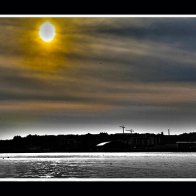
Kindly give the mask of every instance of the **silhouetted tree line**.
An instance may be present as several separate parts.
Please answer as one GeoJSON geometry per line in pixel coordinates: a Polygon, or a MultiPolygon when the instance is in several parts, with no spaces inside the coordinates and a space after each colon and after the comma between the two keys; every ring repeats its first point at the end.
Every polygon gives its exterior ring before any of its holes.
{"type": "Polygon", "coordinates": [[[140,134],[136,133],[132,134],[110,134],[103,132],[97,134],[90,134],[90,133],[83,135],[46,135],[42,136],[36,135],[29,135],[25,137],[17,136],[10,140],[0,140],[0,153],[6,153],[10,152],[14,153],[21,152],[21,153],[26,152],[87,152],[108,151],[112,151],[116,152],[121,151],[166,151],[173,150],[177,149],[176,143],[181,141],[184,142],[196,142],[196,133],[184,133],[180,135],[174,135],[152,134],[147,133],[145,134],[140,134]],[[104,142],[109,142],[104,145],[99,147],[98,144],[104,142]]]}

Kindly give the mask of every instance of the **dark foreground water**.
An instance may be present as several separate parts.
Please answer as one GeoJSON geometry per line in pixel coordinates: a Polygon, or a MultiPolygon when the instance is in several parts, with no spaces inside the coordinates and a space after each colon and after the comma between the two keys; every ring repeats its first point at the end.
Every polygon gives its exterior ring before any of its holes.
{"type": "Polygon", "coordinates": [[[0,154],[0,178],[196,178],[196,153],[35,153],[37,154],[31,153],[26,154],[24,153],[20,153],[16,154],[0,154]]]}

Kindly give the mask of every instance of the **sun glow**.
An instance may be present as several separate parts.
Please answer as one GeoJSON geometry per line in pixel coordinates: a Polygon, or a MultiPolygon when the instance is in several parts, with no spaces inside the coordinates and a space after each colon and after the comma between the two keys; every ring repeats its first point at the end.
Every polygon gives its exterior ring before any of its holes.
{"type": "Polygon", "coordinates": [[[39,73],[39,77],[48,80],[48,78],[56,79],[62,77],[59,73],[60,70],[65,67],[69,67],[68,65],[70,60],[66,56],[72,48],[71,36],[67,32],[67,25],[65,29],[64,24],[60,19],[44,18],[41,19],[30,19],[33,20],[26,25],[30,25],[29,26],[33,24],[32,29],[28,31],[26,42],[22,43],[22,46],[25,52],[23,56],[21,66],[32,71],[32,73],[39,73]]]}
{"type": "Polygon", "coordinates": [[[40,37],[43,41],[48,43],[54,40],[56,34],[55,27],[52,23],[48,22],[43,23],[40,27],[39,34],[40,37]]]}

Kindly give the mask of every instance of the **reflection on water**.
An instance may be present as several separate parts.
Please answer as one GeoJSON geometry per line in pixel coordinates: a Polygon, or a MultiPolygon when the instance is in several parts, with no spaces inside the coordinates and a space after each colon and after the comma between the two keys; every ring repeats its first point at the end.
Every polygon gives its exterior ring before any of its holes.
{"type": "Polygon", "coordinates": [[[0,154],[0,178],[190,178],[196,178],[196,153],[35,153],[19,153],[15,154],[0,154]]]}

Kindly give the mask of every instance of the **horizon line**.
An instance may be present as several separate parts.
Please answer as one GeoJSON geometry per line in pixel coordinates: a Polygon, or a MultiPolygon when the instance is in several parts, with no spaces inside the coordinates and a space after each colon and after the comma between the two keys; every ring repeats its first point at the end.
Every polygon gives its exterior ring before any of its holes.
{"type": "Polygon", "coordinates": [[[102,133],[104,134],[113,135],[117,134],[126,135],[132,135],[137,134],[141,135],[150,134],[158,135],[171,136],[178,136],[183,134],[187,134],[196,133],[196,131],[192,131],[194,132],[185,132],[177,134],[164,134],[164,132],[158,133],[148,133],[150,132],[140,133],[136,132],[132,133],[110,133],[106,132],[92,133],[87,132],[89,133],[78,134],[80,133],[76,134],[70,134],[72,133],[68,134],[39,134],[41,135],[37,134],[28,134],[24,136],[18,135],[16,135],[11,138],[4,139],[0,139],[0,141],[5,140],[11,140],[18,136],[19,137],[24,138],[28,136],[68,136],[73,135],[71,136],[76,136],[89,135],[87,134],[94,135],[98,135],[102,133]]]}

